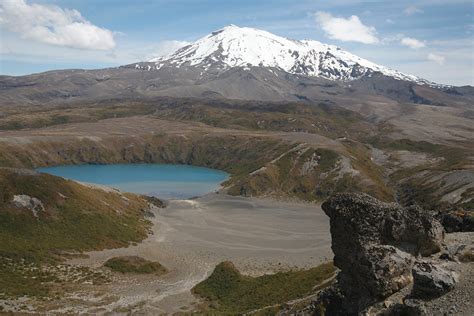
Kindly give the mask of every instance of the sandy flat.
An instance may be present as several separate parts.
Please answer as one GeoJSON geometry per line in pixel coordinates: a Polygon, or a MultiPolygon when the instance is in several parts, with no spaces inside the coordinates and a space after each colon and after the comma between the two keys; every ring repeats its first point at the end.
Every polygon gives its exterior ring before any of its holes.
{"type": "Polygon", "coordinates": [[[110,257],[125,255],[138,255],[150,260],[157,260],[169,269],[169,273],[161,277],[147,276],[116,276],[110,285],[98,287],[97,293],[90,292],[78,294],[79,299],[69,302],[69,310],[93,310],[86,307],[93,296],[96,302],[100,298],[107,303],[95,304],[94,311],[112,311],[126,308],[136,311],[152,313],[168,313],[190,310],[197,301],[190,292],[191,288],[210,274],[217,263],[226,260],[232,260],[243,273],[257,275],[295,268],[307,268],[332,259],[328,218],[318,205],[278,202],[269,200],[228,196],[221,194],[212,194],[193,200],[178,200],[170,201],[168,207],[156,211],[153,221],[153,234],[142,243],[130,247],[88,253],[89,258],[73,260],[69,263],[99,268],[110,257]]]}

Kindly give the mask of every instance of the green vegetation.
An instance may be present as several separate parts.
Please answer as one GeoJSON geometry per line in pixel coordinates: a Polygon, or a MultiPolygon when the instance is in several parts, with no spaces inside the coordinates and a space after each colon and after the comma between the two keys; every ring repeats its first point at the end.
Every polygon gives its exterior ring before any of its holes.
{"type": "MultiPolygon", "coordinates": [[[[370,151],[367,145],[352,141],[345,141],[344,143],[348,151],[352,155],[351,163],[353,167],[367,177],[371,183],[364,183],[364,185],[357,185],[353,191],[358,191],[367,193],[384,201],[394,201],[394,194],[392,190],[388,185],[382,168],[372,161],[370,151]]],[[[347,181],[344,182],[347,186],[347,181]]]]}
{"type": "Polygon", "coordinates": [[[389,150],[403,150],[428,154],[435,157],[440,157],[444,159],[436,166],[435,170],[452,170],[458,168],[462,168],[464,165],[469,163],[469,156],[474,155],[474,149],[466,149],[471,147],[471,144],[466,144],[453,142],[453,146],[444,145],[431,143],[426,141],[416,141],[405,139],[392,140],[381,137],[374,137],[369,139],[369,143],[378,148],[389,150]]]}
{"type": "MultiPolygon", "coordinates": [[[[233,176],[224,184],[232,195],[289,197],[310,201],[319,201],[340,190],[355,190],[362,189],[380,198],[390,199],[391,195],[375,166],[366,153],[355,168],[362,171],[360,176],[340,176],[335,169],[341,154],[339,149],[314,148],[309,144],[303,153],[290,151],[298,144],[272,137],[255,135],[235,136],[225,133],[208,133],[208,126],[204,132],[186,133],[184,138],[164,133],[134,137],[112,137],[99,141],[85,138],[68,142],[57,141],[35,142],[21,147],[14,144],[2,144],[0,150],[0,165],[15,167],[34,167],[55,164],[143,162],[166,163],[181,163],[225,170],[233,176]],[[318,156],[318,165],[309,167],[313,154],[318,156]],[[373,180],[373,185],[365,186],[367,176],[373,180]],[[262,168],[267,169],[254,175],[248,175],[262,168]]],[[[163,98],[153,100],[106,100],[79,106],[66,108],[54,107],[35,112],[17,112],[13,115],[6,115],[0,122],[16,119],[22,122],[31,122],[38,119],[51,122],[45,125],[87,121],[95,122],[102,119],[140,115],[153,116],[160,119],[208,124],[216,127],[255,131],[278,131],[316,133],[332,138],[350,134],[354,140],[372,133],[373,125],[369,124],[357,113],[324,103],[314,104],[291,102],[280,103],[228,100],[208,100],[163,98]]]]}
{"type": "Polygon", "coordinates": [[[332,263],[327,263],[311,269],[298,271],[282,272],[271,275],[265,275],[254,278],[242,275],[234,266],[231,262],[223,262],[218,265],[208,279],[200,283],[193,288],[193,293],[202,297],[208,301],[210,312],[237,314],[243,313],[273,305],[282,304],[291,300],[304,297],[314,292],[323,281],[334,275],[335,269],[332,263]]]}
{"type": "Polygon", "coordinates": [[[336,179],[336,174],[331,174],[326,178],[324,182],[321,182],[319,186],[316,189],[315,194],[318,200],[323,200],[332,194],[336,192],[359,192],[363,191],[359,185],[356,179],[351,175],[346,173],[338,179],[336,179]]]}
{"type": "Polygon", "coordinates": [[[320,188],[325,187],[329,180],[335,177],[337,163],[340,159],[340,155],[332,150],[321,148],[313,148],[309,146],[294,146],[278,156],[272,161],[265,163],[256,173],[232,180],[228,193],[237,195],[254,196],[269,195],[277,197],[287,196],[309,201],[313,201],[322,200],[334,192],[331,188],[334,184],[329,185],[327,190],[321,192],[320,188]]]}
{"type": "Polygon", "coordinates": [[[67,287],[73,283],[83,283],[102,284],[110,282],[110,278],[101,271],[94,271],[87,267],[70,265],[60,263],[50,264],[42,264],[21,259],[12,259],[4,257],[0,257],[0,299],[4,298],[24,296],[45,297],[54,297],[62,294],[67,287]]]}
{"type": "Polygon", "coordinates": [[[440,189],[440,185],[437,182],[426,185],[422,179],[414,178],[411,179],[409,178],[399,185],[398,192],[399,202],[403,205],[411,205],[416,204],[421,206],[425,209],[435,210],[436,209],[438,210],[446,207],[446,203],[439,204],[439,197],[434,196],[433,193],[439,189],[440,189]]]}
{"type": "Polygon", "coordinates": [[[76,115],[71,116],[69,115],[65,115],[54,112],[52,113],[30,113],[30,116],[22,114],[12,116],[5,119],[0,120],[0,130],[19,130],[27,128],[38,128],[69,123],[80,122],[92,121],[94,119],[76,115]]]}
{"type": "Polygon", "coordinates": [[[149,274],[153,274],[160,275],[166,273],[167,269],[158,262],[149,261],[137,256],[124,256],[122,257],[115,257],[110,259],[105,262],[104,266],[116,272],[126,273],[149,274]]]}
{"type": "Polygon", "coordinates": [[[320,158],[318,162],[319,164],[319,169],[323,172],[327,172],[332,170],[335,166],[340,157],[337,153],[331,150],[325,149],[316,149],[314,153],[320,157],[320,158]]]}
{"type": "Polygon", "coordinates": [[[400,204],[409,205],[416,204],[426,209],[441,211],[449,211],[455,209],[469,211],[474,210],[474,203],[471,199],[473,195],[474,191],[471,187],[464,191],[456,203],[451,203],[447,201],[443,201],[442,197],[466,185],[467,184],[462,182],[449,186],[446,183],[440,176],[437,180],[433,180],[438,175],[443,175],[443,173],[438,171],[432,171],[431,173],[423,174],[413,177],[409,177],[402,182],[398,187],[398,196],[400,204]]]}
{"type": "Polygon", "coordinates": [[[138,242],[146,237],[150,223],[143,218],[143,211],[146,207],[146,201],[133,194],[122,195],[118,193],[94,189],[54,176],[10,169],[0,169],[0,289],[5,287],[11,295],[32,293],[39,293],[44,290],[42,275],[33,277],[23,274],[2,263],[12,259],[16,262],[24,261],[28,264],[40,265],[45,264],[54,264],[60,261],[66,252],[77,252],[125,246],[132,242],[138,242]],[[38,209],[36,216],[27,207],[19,207],[12,202],[14,195],[27,195],[40,200],[45,209],[38,209]],[[1,284],[10,284],[8,288],[1,284]]]}
{"type": "Polygon", "coordinates": [[[356,138],[364,137],[372,131],[373,127],[367,122],[358,113],[341,108],[334,104],[321,103],[317,104],[310,104],[294,102],[269,102],[226,100],[209,100],[185,98],[163,98],[134,100],[122,99],[93,102],[74,107],[48,106],[18,109],[13,108],[0,118],[0,130],[15,130],[29,128],[37,128],[68,123],[87,122],[96,122],[104,119],[126,117],[141,115],[153,115],[160,118],[178,121],[199,122],[216,127],[248,130],[302,132],[316,133],[333,138],[346,135],[356,138]]]}
{"type": "Polygon", "coordinates": [[[111,118],[128,117],[138,115],[143,115],[152,114],[155,110],[153,104],[145,104],[129,102],[126,106],[119,106],[111,105],[101,106],[94,108],[89,112],[91,116],[91,120],[99,120],[111,118]]]}
{"type": "Polygon", "coordinates": [[[434,153],[438,151],[444,146],[431,143],[424,141],[415,141],[407,139],[389,140],[378,137],[376,138],[372,138],[370,142],[376,147],[389,149],[396,150],[402,150],[419,152],[430,153],[434,153]]]}
{"type": "Polygon", "coordinates": [[[128,195],[129,203],[125,201],[120,194],[89,188],[61,178],[43,174],[24,174],[5,169],[0,169],[0,255],[11,257],[20,257],[42,261],[48,261],[61,251],[81,251],[124,246],[133,241],[137,242],[146,237],[149,224],[143,217],[141,211],[146,205],[145,201],[133,195],[128,195]],[[12,203],[13,196],[21,194],[39,199],[43,204],[46,210],[38,212],[38,217],[34,216],[32,212],[25,208],[19,208],[12,203]]]}
{"type": "Polygon", "coordinates": [[[145,115],[154,113],[154,108],[153,104],[139,103],[129,102],[125,105],[117,105],[105,102],[99,102],[79,107],[43,106],[40,108],[36,107],[32,108],[25,108],[10,110],[11,114],[0,117],[0,130],[18,130],[28,128],[38,128],[69,123],[90,122],[94,122],[105,119],[111,118],[128,117],[138,115],[145,115]]]}
{"type": "Polygon", "coordinates": [[[438,159],[417,166],[406,168],[400,168],[389,175],[391,183],[396,189],[399,202],[406,205],[417,204],[426,209],[438,210],[448,210],[455,206],[456,207],[467,210],[473,209],[474,205],[470,198],[474,191],[469,189],[462,193],[461,198],[454,204],[442,200],[442,197],[463,186],[462,182],[448,186],[443,180],[443,176],[452,171],[459,171],[465,169],[471,169],[471,157],[474,156],[474,150],[470,144],[452,141],[452,145],[436,144],[425,141],[415,141],[407,139],[402,139],[394,140],[382,137],[374,137],[368,141],[374,146],[389,151],[407,151],[421,153],[425,154],[429,157],[438,159]]]}
{"type": "Polygon", "coordinates": [[[349,134],[356,138],[364,136],[373,129],[358,113],[341,108],[334,104],[329,105],[324,103],[316,104],[311,104],[292,102],[282,102],[278,103],[251,101],[223,100],[180,100],[172,104],[168,101],[157,102],[154,114],[160,117],[175,120],[201,122],[211,126],[236,129],[274,131],[301,132],[315,133],[333,138],[349,134]]]}
{"type": "Polygon", "coordinates": [[[52,277],[51,274],[40,272],[35,273],[31,271],[25,272],[10,264],[11,259],[0,257],[0,294],[12,297],[31,296],[43,297],[49,294],[49,287],[44,283],[51,281],[52,277]]]}
{"type": "MultiPolygon", "coordinates": [[[[21,146],[13,143],[0,143],[0,166],[19,167],[34,167],[55,164],[143,162],[166,163],[179,163],[216,168],[229,172],[232,176],[225,184],[229,193],[234,195],[288,197],[311,201],[322,201],[334,192],[353,191],[363,191],[385,201],[394,201],[394,191],[412,194],[410,199],[431,201],[438,194],[434,186],[428,187],[416,179],[411,183],[404,180],[422,172],[442,171],[469,168],[470,159],[474,154],[467,143],[453,142],[452,146],[405,139],[394,140],[385,136],[394,131],[388,123],[374,124],[367,122],[361,115],[326,102],[315,104],[292,102],[275,103],[250,101],[181,99],[161,97],[154,99],[128,100],[105,100],[72,107],[51,106],[24,110],[8,109],[0,119],[0,129],[35,127],[67,123],[96,122],[103,119],[143,115],[193,125],[203,123],[208,125],[201,131],[183,132],[184,137],[169,134],[165,131],[136,137],[118,136],[104,137],[100,140],[84,138],[65,142],[60,140],[35,141],[21,146]],[[360,141],[382,149],[386,152],[404,150],[423,153],[438,159],[436,163],[412,168],[400,168],[390,175],[386,172],[394,169],[384,169],[371,160],[371,148],[360,141]],[[350,135],[350,139],[338,139],[346,148],[328,149],[312,148],[303,153],[291,151],[297,144],[263,133],[271,131],[301,132],[321,134],[333,139],[350,135]],[[255,135],[236,136],[225,132],[209,133],[209,126],[245,130],[255,135]],[[305,173],[303,165],[310,160],[314,153],[320,156],[317,166],[305,173]],[[343,156],[350,160],[337,172],[337,162],[343,156]],[[348,164],[355,172],[343,170],[348,164]],[[433,193],[427,197],[426,192],[433,193]]],[[[472,202],[465,202],[463,208],[472,208],[472,202]]]]}

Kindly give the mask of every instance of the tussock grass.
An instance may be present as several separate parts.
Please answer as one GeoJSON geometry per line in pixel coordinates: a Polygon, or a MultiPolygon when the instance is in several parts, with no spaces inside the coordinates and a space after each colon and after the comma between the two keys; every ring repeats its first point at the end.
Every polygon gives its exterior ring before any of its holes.
{"type": "Polygon", "coordinates": [[[112,271],[124,273],[149,274],[161,275],[167,272],[167,269],[158,262],[153,262],[137,256],[123,256],[121,257],[115,257],[108,260],[104,263],[104,266],[111,269],[112,271]]]}
{"type": "Polygon", "coordinates": [[[208,279],[200,283],[193,288],[193,293],[202,297],[208,301],[210,312],[237,314],[248,312],[257,309],[278,304],[282,304],[291,300],[304,297],[312,293],[314,288],[324,281],[332,276],[335,272],[335,268],[332,263],[327,263],[308,270],[303,270],[286,272],[282,272],[270,275],[265,275],[255,278],[242,275],[231,262],[221,262],[215,269],[208,279]]]}
{"type": "Polygon", "coordinates": [[[63,258],[63,254],[69,252],[75,253],[85,251],[126,246],[131,242],[138,242],[146,238],[150,224],[143,216],[147,201],[138,196],[131,194],[124,195],[91,188],[52,175],[28,173],[9,169],[0,169],[0,289],[4,288],[12,295],[19,295],[35,293],[42,294],[46,287],[40,276],[20,274],[1,262],[11,260],[37,265],[57,263],[63,258]],[[43,204],[45,209],[37,213],[37,217],[27,208],[18,207],[12,202],[13,195],[24,194],[39,199],[43,204]]]}

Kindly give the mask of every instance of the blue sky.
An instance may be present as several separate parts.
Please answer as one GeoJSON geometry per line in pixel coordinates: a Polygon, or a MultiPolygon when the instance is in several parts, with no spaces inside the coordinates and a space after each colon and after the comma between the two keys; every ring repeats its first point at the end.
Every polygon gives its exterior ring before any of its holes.
{"type": "Polygon", "coordinates": [[[456,0],[380,1],[335,0],[331,1],[300,1],[278,0],[269,1],[243,0],[237,1],[157,0],[0,0],[1,54],[0,74],[19,75],[55,69],[70,68],[94,68],[115,66],[148,59],[167,52],[229,24],[259,28],[283,36],[296,39],[312,39],[336,45],[371,61],[440,83],[459,85],[474,84],[473,62],[474,40],[473,1],[456,0]]]}

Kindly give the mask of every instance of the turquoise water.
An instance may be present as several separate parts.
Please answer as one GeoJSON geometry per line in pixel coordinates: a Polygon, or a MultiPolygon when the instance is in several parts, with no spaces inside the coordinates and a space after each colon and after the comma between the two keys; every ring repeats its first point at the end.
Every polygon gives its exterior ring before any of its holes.
{"type": "Polygon", "coordinates": [[[158,164],[114,164],[110,165],[76,165],[39,168],[38,171],[82,182],[106,185],[123,191],[149,195],[167,199],[182,199],[196,196],[200,196],[218,189],[221,183],[227,179],[229,175],[225,172],[213,169],[184,165],[158,164]]]}

